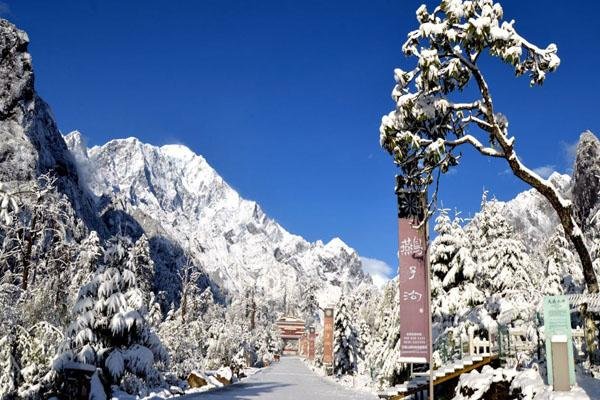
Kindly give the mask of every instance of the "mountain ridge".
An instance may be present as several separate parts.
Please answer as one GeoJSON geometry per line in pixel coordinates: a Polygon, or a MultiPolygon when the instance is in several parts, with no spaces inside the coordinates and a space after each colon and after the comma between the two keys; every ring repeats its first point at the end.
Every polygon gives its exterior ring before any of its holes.
{"type": "Polygon", "coordinates": [[[87,148],[80,132],[75,131],[64,136],[83,176],[88,176],[89,188],[98,199],[115,197],[124,203],[126,209],[150,237],[160,225],[166,235],[180,245],[189,256],[206,270],[211,279],[228,292],[238,293],[255,282],[271,297],[291,296],[309,280],[320,285],[320,296],[323,303],[333,302],[340,293],[364,282],[370,285],[371,279],[362,269],[362,264],[357,252],[336,236],[326,243],[320,241],[310,242],[288,231],[265,213],[257,202],[242,198],[203,158],[182,144],[156,146],[144,143],[136,138],[114,139],[103,145],[87,148]],[[142,212],[147,218],[136,218],[142,212]]]}

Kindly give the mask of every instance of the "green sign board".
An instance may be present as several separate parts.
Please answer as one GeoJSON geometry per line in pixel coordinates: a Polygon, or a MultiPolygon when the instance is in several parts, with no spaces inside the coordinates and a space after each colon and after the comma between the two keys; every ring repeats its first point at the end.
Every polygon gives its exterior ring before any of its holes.
{"type": "Polygon", "coordinates": [[[564,296],[546,296],[544,299],[544,326],[546,347],[546,351],[548,378],[548,384],[553,386],[552,341],[552,337],[566,337],[567,343],[569,376],[571,385],[575,385],[575,375],[571,323],[568,297],[564,296]]]}

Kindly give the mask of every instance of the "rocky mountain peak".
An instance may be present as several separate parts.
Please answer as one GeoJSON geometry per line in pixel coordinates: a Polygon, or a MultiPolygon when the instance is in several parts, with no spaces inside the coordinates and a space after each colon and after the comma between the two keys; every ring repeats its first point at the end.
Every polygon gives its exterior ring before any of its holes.
{"type": "Polygon", "coordinates": [[[29,39],[27,34],[8,21],[0,19],[0,48],[2,51],[2,58],[0,58],[0,76],[2,76],[3,84],[0,88],[0,117],[3,119],[8,117],[14,113],[16,105],[20,103],[22,108],[25,102],[33,99],[34,94],[33,85],[33,74],[31,57],[27,50],[29,39]]]}
{"type": "Polygon", "coordinates": [[[50,173],[57,177],[57,189],[68,197],[76,212],[90,227],[102,232],[102,227],[96,217],[93,204],[80,187],[79,178],[73,159],[62,136],[59,131],[49,106],[34,91],[34,77],[31,59],[28,49],[29,39],[26,33],[18,29],[8,21],[0,19],[0,74],[1,78],[0,93],[0,157],[0,180],[6,183],[28,181],[46,173],[50,173]]]}
{"type": "Polygon", "coordinates": [[[591,131],[587,131],[581,134],[580,139],[577,145],[575,162],[573,176],[573,186],[572,191],[575,215],[583,230],[585,231],[588,217],[593,214],[599,205],[600,181],[600,141],[591,131]]]}

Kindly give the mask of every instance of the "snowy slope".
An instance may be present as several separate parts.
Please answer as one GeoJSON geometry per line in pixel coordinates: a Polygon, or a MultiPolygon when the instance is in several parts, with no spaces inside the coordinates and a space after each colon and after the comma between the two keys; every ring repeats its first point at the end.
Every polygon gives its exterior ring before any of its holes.
{"type": "Polygon", "coordinates": [[[91,190],[96,196],[118,198],[129,214],[134,216],[149,237],[158,234],[167,236],[191,256],[209,275],[211,280],[230,292],[239,292],[256,280],[258,287],[263,288],[267,297],[289,296],[299,292],[305,281],[323,282],[321,296],[323,302],[330,302],[342,288],[349,288],[371,279],[362,270],[361,262],[356,252],[336,237],[326,244],[319,241],[311,244],[299,236],[291,234],[264,213],[256,202],[242,199],[200,155],[181,145],[156,146],[145,144],[134,138],[112,140],[104,145],[87,149],[80,133],[76,131],[69,134],[65,139],[78,163],[80,174],[86,178],[91,190]]]}

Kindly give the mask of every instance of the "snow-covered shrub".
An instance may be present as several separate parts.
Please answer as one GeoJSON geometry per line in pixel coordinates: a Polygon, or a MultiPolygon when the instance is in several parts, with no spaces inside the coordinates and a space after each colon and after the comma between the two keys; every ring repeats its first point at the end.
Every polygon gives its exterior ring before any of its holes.
{"type": "Polygon", "coordinates": [[[160,325],[158,333],[170,356],[170,368],[180,379],[184,379],[190,372],[197,370],[202,370],[206,351],[206,334],[202,321],[194,320],[187,322],[182,321],[181,318],[168,318],[160,325]]]}
{"type": "Polygon", "coordinates": [[[13,326],[10,333],[0,339],[0,399],[12,395],[25,399],[35,399],[42,398],[51,385],[53,376],[50,366],[62,337],[60,330],[46,322],[40,322],[27,330],[20,326],[13,326]]]}
{"type": "Polygon", "coordinates": [[[266,362],[272,362],[275,355],[280,353],[283,347],[283,343],[278,328],[272,324],[259,328],[256,333],[257,336],[255,340],[255,350],[257,363],[263,364],[266,362]]]}
{"type": "Polygon", "coordinates": [[[0,399],[9,398],[16,395],[21,379],[20,369],[16,359],[17,355],[16,342],[15,334],[13,333],[4,336],[0,338],[0,399]]]}
{"type": "Polygon", "coordinates": [[[63,338],[62,332],[56,327],[46,322],[40,322],[28,330],[24,330],[17,336],[17,348],[23,381],[20,386],[19,393],[21,397],[28,398],[41,395],[40,391],[50,386],[53,376],[51,369],[51,363],[55,355],[59,345],[63,338]]]}
{"type": "MultiPolygon", "coordinates": [[[[476,370],[469,373],[461,375],[456,390],[454,400],[504,399],[537,400],[551,399],[553,394],[552,387],[545,385],[536,364],[531,368],[519,370],[504,368],[493,368],[488,365],[483,367],[480,373],[476,370]]],[[[586,399],[590,399],[580,389],[567,394],[569,398],[586,399]]]]}

